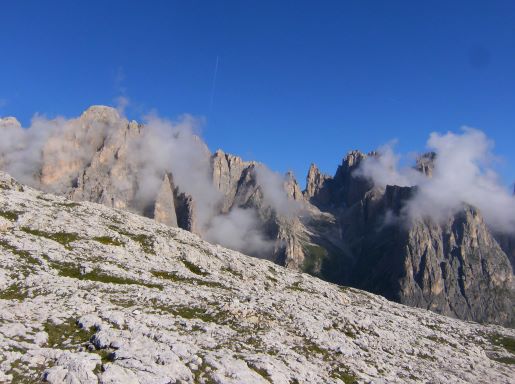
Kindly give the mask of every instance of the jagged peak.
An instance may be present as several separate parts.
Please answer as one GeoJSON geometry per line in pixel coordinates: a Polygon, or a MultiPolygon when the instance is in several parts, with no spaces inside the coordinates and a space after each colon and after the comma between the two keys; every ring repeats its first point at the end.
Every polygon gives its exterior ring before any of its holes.
{"type": "Polygon", "coordinates": [[[436,152],[427,152],[422,154],[417,157],[416,162],[415,169],[419,171],[429,177],[431,178],[434,167],[434,163],[437,156],[436,152]]]}
{"type": "Polygon", "coordinates": [[[0,129],[5,128],[10,128],[12,127],[21,128],[21,124],[17,119],[17,118],[11,116],[7,116],[7,117],[0,118],[0,129]]]}
{"type": "Polygon", "coordinates": [[[83,119],[94,119],[115,120],[120,120],[121,117],[117,109],[109,106],[101,105],[94,105],[91,106],[83,112],[80,118],[83,119]]]}
{"type": "Polygon", "coordinates": [[[342,165],[347,167],[347,168],[355,166],[361,162],[361,161],[367,157],[367,154],[364,153],[358,150],[352,150],[347,153],[342,162],[342,165]]]}

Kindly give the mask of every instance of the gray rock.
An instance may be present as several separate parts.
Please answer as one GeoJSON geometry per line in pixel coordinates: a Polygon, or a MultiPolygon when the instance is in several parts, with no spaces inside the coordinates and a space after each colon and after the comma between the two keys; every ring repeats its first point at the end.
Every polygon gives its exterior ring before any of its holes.
{"type": "MultiPolygon", "coordinates": [[[[370,293],[325,282],[317,278],[205,242],[193,233],[164,225],[138,215],[87,202],[73,204],[68,200],[21,186],[0,172],[0,203],[4,212],[19,212],[12,228],[0,233],[0,276],[4,276],[9,288],[0,291],[0,379],[5,382],[38,382],[41,377],[52,383],[278,383],[407,382],[463,383],[478,382],[510,383],[515,373],[513,365],[507,364],[513,357],[514,330],[496,326],[466,322],[395,303],[370,293]],[[92,270],[80,276],[79,269],[87,264],[92,270]],[[49,336],[42,344],[43,332],[49,336]]],[[[462,220],[468,226],[455,241],[458,246],[490,241],[477,214],[470,210],[462,220]]],[[[502,279],[494,269],[489,269],[494,280],[502,279]]],[[[406,193],[391,191],[391,200],[406,193]]]]}

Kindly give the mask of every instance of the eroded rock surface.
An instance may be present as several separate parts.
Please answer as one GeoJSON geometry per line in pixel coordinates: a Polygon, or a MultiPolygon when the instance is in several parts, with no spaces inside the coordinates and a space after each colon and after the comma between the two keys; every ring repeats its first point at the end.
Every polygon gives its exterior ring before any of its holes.
{"type": "Polygon", "coordinates": [[[191,233],[127,212],[88,202],[78,203],[21,186],[0,172],[0,217],[7,223],[0,232],[0,382],[29,382],[42,378],[51,383],[351,383],[431,382],[436,383],[511,383],[513,375],[515,331],[492,325],[488,326],[456,320],[423,310],[404,306],[366,292],[334,285],[310,276],[207,243],[191,233]]]}

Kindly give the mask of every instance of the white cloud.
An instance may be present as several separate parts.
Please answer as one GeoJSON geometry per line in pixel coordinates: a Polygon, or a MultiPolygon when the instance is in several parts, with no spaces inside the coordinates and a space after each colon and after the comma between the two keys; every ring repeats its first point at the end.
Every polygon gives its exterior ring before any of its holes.
{"type": "Polygon", "coordinates": [[[411,168],[398,168],[398,155],[394,154],[391,146],[383,147],[378,158],[371,157],[366,159],[360,167],[358,174],[372,179],[377,186],[394,185],[407,186],[418,185],[418,190],[414,198],[408,202],[405,213],[412,217],[428,216],[440,221],[459,210],[464,202],[479,208],[488,224],[496,231],[515,234],[515,197],[502,184],[492,167],[495,157],[493,153],[494,143],[480,130],[466,127],[458,134],[450,132],[444,134],[432,133],[427,142],[428,149],[437,153],[432,178],[425,177],[411,168]]]}

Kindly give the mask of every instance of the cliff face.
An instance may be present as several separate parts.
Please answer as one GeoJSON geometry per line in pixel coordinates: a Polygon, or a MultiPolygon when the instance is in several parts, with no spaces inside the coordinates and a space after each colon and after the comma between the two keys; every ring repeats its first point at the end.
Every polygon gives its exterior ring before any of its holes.
{"type": "MultiPolygon", "coordinates": [[[[340,229],[339,240],[334,234],[322,235],[316,240],[319,257],[318,275],[327,280],[364,289],[408,305],[430,309],[436,312],[459,318],[484,322],[495,322],[514,326],[513,306],[514,300],[513,275],[509,259],[504,250],[510,250],[510,238],[504,237],[498,242],[483,220],[479,211],[472,207],[464,205],[462,209],[443,223],[436,223],[428,218],[410,219],[401,214],[405,205],[417,192],[417,187],[388,186],[384,189],[375,187],[352,172],[367,155],[351,152],[344,160],[323,194],[331,196],[330,202],[317,200],[317,195],[311,196],[311,201],[319,203],[320,208],[331,213],[340,229]],[[335,239],[338,246],[331,248],[323,244],[335,239]]],[[[433,169],[434,153],[420,157],[416,168],[430,177],[433,169]]]]}
{"type": "Polygon", "coordinates": [[[413,306],[425,308],[447,315],[463,319],[485,322],[497,322],[513,326],[513,289],[512,272],[508,259],[488,229],[477,210],[465,205],[462,210],[443,223],[436,223],[428,218],[402,222],[386,222],[387,212],[398,213],[407,199],[417,191],[413,188],[387,187],[384,195],[375,202],[368,200],[366,206],[376,205],[372,215],[362,219],[366,224],[361,233],[362,240],[354,244],[352,251],[355,262],[349,284],[383,295],[389,299],[413,306]]]}
{"type": "MultiPolygon", "coordinates": [[[[443,223],[436,223],[426,219],[406,221],[401,213],[406,202],[417,192],[416,188],[390,186],[379,188],[357,174],[361,162],[371,156],[380,156],[374,152],[367,154],[352,150],[343,160],[333,177],[324,174],[312,163],[306,179],[306,189],[302,191],[292,174],[287,174],[280,182],[279,192],[284,200],[271,202],[270,180],[263,176],[261,165],[220,151],[206,155],[206,184],[215,191],[211,204],[200,204],[177,183],[171,167],[156,170],[147,168],[133,153],[145,134],[145,126],[123,119],[113,108],[93,107],[46,140],[42,150],[41,167],[35,176],[37,186],[47,191],[61,194],[78,201],[86,200],[136,212],[172,227],[179,227],[204,236],[206,215],[228,216],[236,210],[252,211],[256,221],[251,229],[261,232],[262,241],[270,245],[253,255],[271,260],[288,268],[304,271],[328,281],[362,288],[402,303],[469,320],[513,324],[513,296],[512,267],[515,256],[514,236],[492,234],[476,209],[467,206],[443,223]],[[147,185],[147,175],[153,172],[160,182],[155,185],[147,185]],[[69,163],[70,153],[78,154],[69,163]],[[291,202],[295,209],[286,209],[291,202]]],[[[419,157],[415,168],[428,177],[432,176],[436,154],[430,153],[419,157]]],[[[20,125],[14,119],[0,119],[0,129],[21,130],[20,125]]],[[[0,155],[0,166],[4,167],[4,159],[0,155]]],[[[0,150],[9,144],[1,143],[0,150]]]]}

